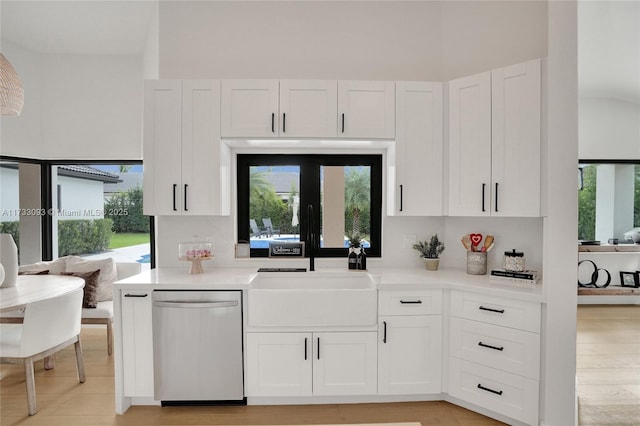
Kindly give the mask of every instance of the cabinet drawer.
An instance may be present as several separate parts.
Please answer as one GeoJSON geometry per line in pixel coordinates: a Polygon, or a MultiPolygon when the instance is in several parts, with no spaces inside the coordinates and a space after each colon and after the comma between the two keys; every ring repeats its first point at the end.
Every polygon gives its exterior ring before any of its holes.
{"type": "Polygon", "coordinates": [[[532,332],[539,333],[540,329],[541,308],[539,303],[518,300],[494,296],[483,295],[478,293],[471,293],[456,291],[451,291],[451,316],[469,319],[532,332]]]}
{"type": "Polygon", "coordinates": [[[540,334],[453,317],[451,318],[450,351],[451,355],[456,357],[527,377],[535,380],[539,380],[540,346],[540,334]]]}
{"type": "Polygon", "coordinates": [[[379,306],[379,315],[413,315],[440,314],[442,311],[442,289],[434,289],[432,290],[380,291],[378,300],[379,306]]]}
{"type": "Polygon", "coordinates": [[[449,394],[452,396],[531,425],[538,425],[538,410],[539,382],[534,380],[452,357],[450,361],[449,384],[449,394]]]}

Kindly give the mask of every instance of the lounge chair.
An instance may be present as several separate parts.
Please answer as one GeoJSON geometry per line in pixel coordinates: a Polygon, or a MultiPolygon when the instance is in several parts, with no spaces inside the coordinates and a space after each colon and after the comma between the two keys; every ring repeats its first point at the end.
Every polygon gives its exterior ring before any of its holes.
{"type": "Polygon", "coordinates": [[[270,218],[263,218],[262,221],[268,235],[272,235],[277,234],[280,236],[280,229],[278,228],[274,228],[272,222],[270,218]]]}
{"type": "Polygon", "coordinates": [[[255,220],[256,219],[250,219],[251,237],[261,237],[268,234],[259,228],[255,220]]]}

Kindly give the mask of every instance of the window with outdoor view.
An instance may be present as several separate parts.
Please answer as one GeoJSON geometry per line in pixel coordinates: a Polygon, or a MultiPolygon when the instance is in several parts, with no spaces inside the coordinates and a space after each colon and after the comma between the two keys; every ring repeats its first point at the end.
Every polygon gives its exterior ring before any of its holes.
{"type": "Polygon", "coordinates": [[[382,200],[382,160],[380,155],[360,156],[354,155],[238,155],[238,240],[250,242],[252,257],[266,256],[270,241],[308,241],[311,230],[317,237],[317,257],[346,256],[350,240],[357,239],[370,256],[380,256],[382,200]]]}
{"type": "Polygon", "coordinates": [[[612,238],[617,238],[620,242],[624,242],[624,234],[636,227],[640,227],[640,165],[627,162],[584,162],[580,163],[580,183],[578,197],[578,240],[607,242],[612,238]]]}

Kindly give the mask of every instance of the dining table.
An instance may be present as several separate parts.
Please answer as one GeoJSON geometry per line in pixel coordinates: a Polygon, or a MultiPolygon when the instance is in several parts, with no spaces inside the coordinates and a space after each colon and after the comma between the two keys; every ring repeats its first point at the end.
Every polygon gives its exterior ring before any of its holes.
{"type": "MultiPolygon", "coordinates": [[[[15,286],[9,287],[0,287],[0,313],[22,310],[27,306],[32,303],[51,298],[54,298],[84,287],[85,281],[81,278],[69,275],[60,275],[39,274],[35,275],[18,275],[15,286]]],[[[55,354],[45,359],[45,368],[50,369],[54,368],[55,362],[55,354]]],[[[4,317],[9,321],[18,317],[4,317]]]]}

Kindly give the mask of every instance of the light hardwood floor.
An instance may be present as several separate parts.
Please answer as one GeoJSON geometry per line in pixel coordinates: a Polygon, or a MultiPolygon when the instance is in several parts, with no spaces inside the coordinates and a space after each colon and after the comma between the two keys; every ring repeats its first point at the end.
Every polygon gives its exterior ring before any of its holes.
{"type": "MultiPolygon", "coordinates": [[[[34,417],[27,416],[24,376],[22,366],[0,365],[0,425],[93,426],[119,425],[128,426],[161,425],[222,425],[365,423],[398,422],[421,422],[423,426],[469,426],[500,425],[501,423],[445,402],[292,406],[202,407],[131,407],[123,417],[114,414],[113,358],[107,355],[103,328],[84,328],[82,334],[87,380],[85,384],[77,384],[73,350],[67,349],[58,354],[56,369],[45,371],[40,361],[37,365],[36,380],[38,412],[34,417]]],[[[640,306],[582,306],[578,308],[577,365],[580,425],[640,425],[640,306]]]]}
{"type": "Polygon", "coordinates": [[[580,425],[640,425],[640,306],[582,305],[578,310],[577,357],[577,369],[580,425]]]}

